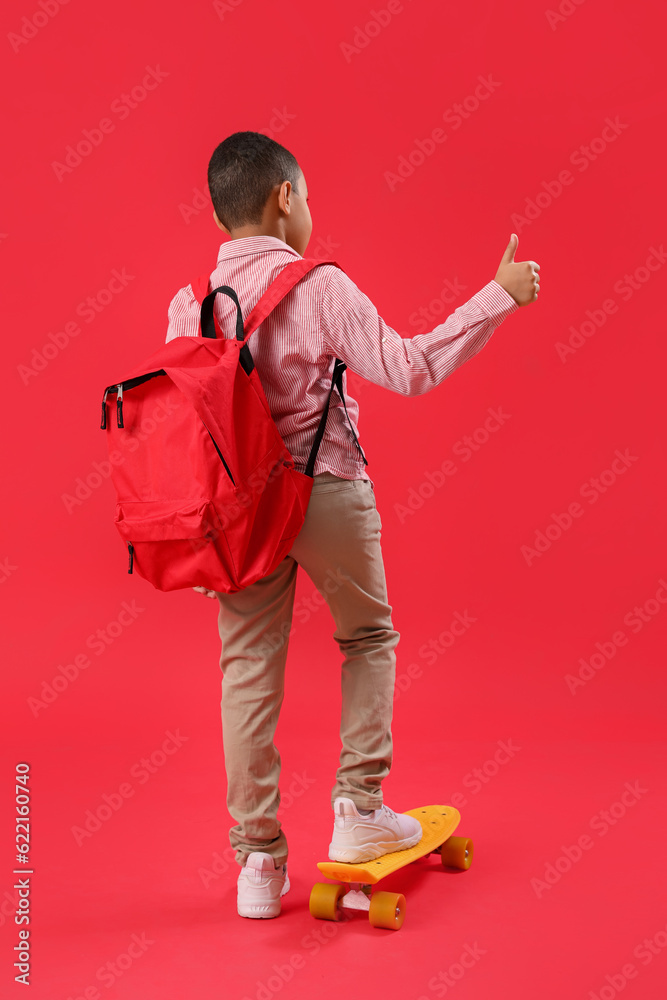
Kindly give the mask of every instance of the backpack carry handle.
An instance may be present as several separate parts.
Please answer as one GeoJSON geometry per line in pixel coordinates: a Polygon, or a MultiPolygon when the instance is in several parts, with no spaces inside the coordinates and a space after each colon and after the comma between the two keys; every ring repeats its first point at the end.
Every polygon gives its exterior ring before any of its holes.
{"type": "Polygon", "coordinates": [[[242,312],[238,297],[234,289],[229,286],[223,285],[213,290],[205,296],[201,305],[201,312],[200,323],[202,336],[207,338],[216,339],[216,329],[213,310],[215,298],[216,294],[221,293],[228,295],[234,302],[237,308],[236,327],[236,339],[240,341],[244,341],[244,328],[242,312]]]}

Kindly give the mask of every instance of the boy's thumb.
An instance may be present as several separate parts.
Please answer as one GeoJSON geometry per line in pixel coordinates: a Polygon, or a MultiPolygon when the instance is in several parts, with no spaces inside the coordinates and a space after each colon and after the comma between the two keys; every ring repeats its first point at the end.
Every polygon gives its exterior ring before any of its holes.
{"type": "Polygon", "coordinates": [[[518,244],[518,238],[516,234],[512,234],[510,240],[501,260],[501,263],[510,263],[514,262],[514,258],[518,244]]]}

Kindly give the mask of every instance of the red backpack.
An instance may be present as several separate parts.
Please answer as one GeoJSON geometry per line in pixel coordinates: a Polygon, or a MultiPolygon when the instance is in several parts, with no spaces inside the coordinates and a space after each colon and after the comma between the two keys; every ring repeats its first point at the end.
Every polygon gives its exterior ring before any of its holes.
{"type": "Polygon", "coordinates": [[[314,464],[325,427],[333,387],[338,389],[357,448],[367,463],[349,419],[343,393],[342,374],[347,365],[335,358],[330,387],[304,473],[297,470],[274,422],[246,341],[293,286],[317,265],[338,263],[301,258],[285,266],[244,321],[236,292],[227,284],[209,291],[208,275],[194,280],[191,287],[201,307],[201,337],[182,336],[169,341],[123,379],[103,390],[101,429],[105,429],[116,496],[115,524],[128,549],[129,566],[161,592],[198,586],[221,592],[237,592],[273,571],[289,551],[303,523],[313,483],[314,464]],[[217,293],[227,294],[237,307],[235,338],[223,336],[212,311],[217,293]],[[116,395],[116,418],[107,419],[107,397],[116,395]]]}

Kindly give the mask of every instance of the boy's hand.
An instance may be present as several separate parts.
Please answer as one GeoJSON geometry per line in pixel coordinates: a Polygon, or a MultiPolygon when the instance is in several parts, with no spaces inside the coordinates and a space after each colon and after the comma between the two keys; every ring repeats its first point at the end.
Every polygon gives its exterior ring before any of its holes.
{"type": "Polygon", "coordinates": [[[518,244],[518,238],[517,234],[512,234],[510,241],[502,257],[495,279],[515,300],[519,306],[525,306],[537,300],[539,289],[539,275],[540,265],[533,261],[514,262],[514,257],[518,244]]]}
{"type": "Polygon", "coordinates": [[[197,586],[192,588],[192,589],[201,593],[210,598],[216,598],[216,593],[214,590],[210,590],[202,586],[197,586]]]}

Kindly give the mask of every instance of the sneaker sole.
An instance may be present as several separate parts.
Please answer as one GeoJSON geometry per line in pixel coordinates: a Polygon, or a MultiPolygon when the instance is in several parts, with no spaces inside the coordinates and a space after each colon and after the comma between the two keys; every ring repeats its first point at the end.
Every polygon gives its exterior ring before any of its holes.
{"type": "Polygon", "coordinates": [[[277,917],[281,912],[281,901],[283,896],[289,891],[290,887],[289,876],[286,876],[285,882],[278,900],[264,903],[241,903],[237,901],[237,914],[243,917],[265,919],[277,917]]]}
{"type": "Polygon", "coordinates": [[[281,906],[276,909],[267,904],[265,905],[254,905],[238,906],[237,911],[240,916],[248,918],[274,918],[281,914],[281,906]]]}
{"type": "Polygon", "coordinates": [[[329,860],[344,863],[356,864],[376,860],[385,855],[414,847],[419,843],[423,835],[423,831],[413,837],[400,841],[393,842],[384,846],[380,844],[367,844],[354,848],[348,848],[337,846],[332,842],[329,846],[329,860]]]}

